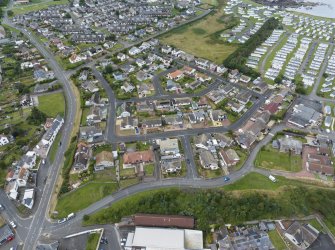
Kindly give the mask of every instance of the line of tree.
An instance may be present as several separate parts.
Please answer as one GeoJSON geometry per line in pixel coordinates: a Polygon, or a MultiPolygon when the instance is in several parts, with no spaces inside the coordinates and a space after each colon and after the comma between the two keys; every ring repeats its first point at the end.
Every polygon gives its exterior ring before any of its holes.
{"type": "Polygon", "coordinates": [[[269,18],[263,25],[263,26],[242,45],[233,53],[225,59],[224,64],[227,68],[233,69],[237,69],[241,72],[255,78],[259,77],[259,73],[249,67],[245,65],[250,54],[254,52],[254,50],[264,42],[272,33],[274,29],[278,28],[280,22],[275,18],[269,18]]]}

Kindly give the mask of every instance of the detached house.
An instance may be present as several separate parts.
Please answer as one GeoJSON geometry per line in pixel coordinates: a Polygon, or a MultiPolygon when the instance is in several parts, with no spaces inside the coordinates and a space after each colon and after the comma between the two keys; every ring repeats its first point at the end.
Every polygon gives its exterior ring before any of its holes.
{"type": "Polygon", "coordinates": [[[106,168],[113,167],[114,165],[114,160],[113,153],[111,152],[106,151],[102,151],[102,152],[96,155],[96,162],[94,168],[95,172],[96,171],[104,170],[106,168]]]}
{"type": "Polygon", "coordinates": [[[199,156],[200,162],[203,168],[212,170],[216,170],[219,169],[218,162],[214,157],[212,153],[210,151],[206,151],[204,150],[202,151],[201,151],[199,156]]]}

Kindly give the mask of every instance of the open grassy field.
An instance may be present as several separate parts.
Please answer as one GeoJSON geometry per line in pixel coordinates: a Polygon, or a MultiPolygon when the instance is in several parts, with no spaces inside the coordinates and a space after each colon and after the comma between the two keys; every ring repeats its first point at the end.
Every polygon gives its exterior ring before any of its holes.
{"type": "Polygon", "coordinates": [[[62,196],[59,199],[55,210],[58,212],[58,219],[66,216],[70,213],[79,211],[98,201],[106,196],[111,194],[117,190],[117,183],[110,183],[104,182],[106,183],[89,183],[81,187],[76,190],[62,196]]]}
{"type": "Polygon", "coordinates": [[[283,240],[277,231],[278,230],[273,230],[268,232],[269,237],[276,250],[286,250],[287,248],[287,247],[284,242],[283,240]]]}
{"type": "Polygon", "coordinates": [[[267,145],[265,149],[261,150],[258,154],[255,161],[255,166],[258,167],[262,168],[271,169],[281,170],[293,172],[298,172],[301,170],[302,166],[302,160],[300,155],[296,155],[292,153],[291,154],[287,153],[282,153],[277,150],[272,148],[271,145],[267,145]]]}
{"type": "Polygon", "coordinates": [[[70,1],[66,0],[62,0],[56,1],[49,0],[45,1],[36,1],[31,4],[25,5],[19,5],[15,6],[12,10],[15,16],[16,15],[23,14],[29,12],[35,11],[47,8],[48,6],[57,5],[66,4],[70,1]]]}
{"type": "Polygon", "coordinates": [[[210,14],[196,22],[177,28],[166,34],[161,37],[161,42],[167,44],[174,46],[194,55],[200,57],[205,58],[220,64],[232,53],[237,49],[237,45],[228,44],[223,42],[220,38],[220,34],[226,27],[226,25],[230,22],[229,18],[225,16],[221,6],[219,6],[217,11],[210,14]]]}
{"type": "Polygon", "coordinates": [[[45,113],[47,116],[52,117],[56,117],[58,113],[59,114],[63,116],[64,116],[65,108],[65,101],[63,93],[52,93],[54,94],[44,95],[38,97],[39,103],[38,109],[45,113]]]}

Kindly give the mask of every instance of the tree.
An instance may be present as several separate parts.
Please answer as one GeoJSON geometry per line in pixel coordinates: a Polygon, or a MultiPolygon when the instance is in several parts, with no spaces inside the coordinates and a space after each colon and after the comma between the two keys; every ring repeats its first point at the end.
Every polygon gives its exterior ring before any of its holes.
{"type": "Polygon", "coordinates": [[[41,111],[35,107],[34,106],[29,117],[27,118],[28,124],[34,125],[38,126],[44,123],[47,117],[48,116],[41,111]]]}

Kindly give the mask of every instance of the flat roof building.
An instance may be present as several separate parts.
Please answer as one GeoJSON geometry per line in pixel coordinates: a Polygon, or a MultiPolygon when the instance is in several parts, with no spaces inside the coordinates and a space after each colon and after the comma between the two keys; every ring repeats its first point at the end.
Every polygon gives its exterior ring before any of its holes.
{"type": "Polygon", "coordinates": [[[161,249],[170,250],[193,250],[191,249],[198,250],[203,249],[203,235],[202,231],[185,229],[178,229],[156,228],[136,227],[134,232],[128,234],[128,236],[125,247],[125,250],[141,249],[148,250],[163,250],[161,249]]]}

